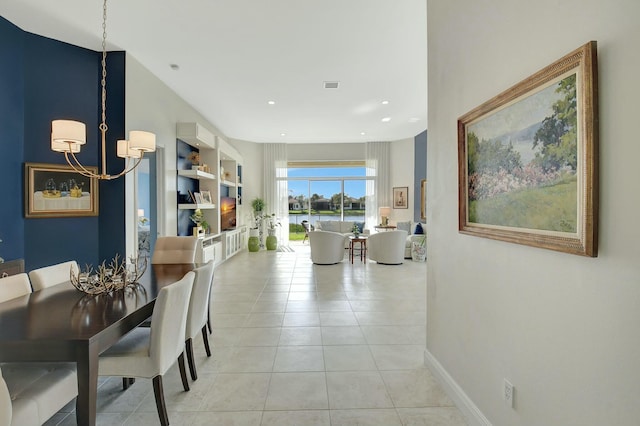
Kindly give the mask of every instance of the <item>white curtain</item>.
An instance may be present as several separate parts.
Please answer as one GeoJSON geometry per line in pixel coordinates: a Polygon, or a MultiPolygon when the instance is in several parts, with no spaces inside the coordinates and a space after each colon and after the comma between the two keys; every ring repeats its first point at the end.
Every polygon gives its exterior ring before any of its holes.
{"type": "Polygon", "coordinates": [[[263,151],[263,167],[264,173],[263,190],[266,207],[265,213],[270,214],[274,213],[282,225],[276,230],[278,239],[278,246],[288,247],[289,243],[288,193],[287,176],[287,148],[286,144],[264,144],[263,151]]]}
{"type": "Polygon", "coordinates": [[[366,209],[365,213],[366,227],[371,230],[381,222],[378,213],[378,208],[385,206],[392,206],[391,202],[390,171],[390,142],[368,142],[366,145],[366,171],[367,177],[373,177],[373,179],[368,179],[366,185],[366,209]]]}

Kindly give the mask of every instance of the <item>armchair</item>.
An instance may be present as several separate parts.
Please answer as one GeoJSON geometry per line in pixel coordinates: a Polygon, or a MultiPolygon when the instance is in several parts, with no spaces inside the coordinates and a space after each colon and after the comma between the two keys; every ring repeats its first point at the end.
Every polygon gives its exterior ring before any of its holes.
{"type": "Polygon", "coordinates": [[[402,264],[404,260],[404,253],[407,236],[407,232],[403,230],[397,230],[393,231],[389,231],[373,234],[368,237],[368,251],[369,259],[373,260],[380,264],[394,264],[392,265],[402,264]]]}
{"type": "Polygon", "coordinates": [[[344,259],[345,249],[345,235],[336,232],[324,231],[313,231],[309,233],[309,238],[312,262],[319,265],[335,264],[340,262],[344,259]]]}

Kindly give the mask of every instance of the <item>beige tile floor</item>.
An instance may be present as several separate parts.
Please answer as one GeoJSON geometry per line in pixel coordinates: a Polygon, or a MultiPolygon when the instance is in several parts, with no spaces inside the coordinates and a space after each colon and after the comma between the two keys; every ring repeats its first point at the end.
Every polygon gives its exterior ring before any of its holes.
{"type": "MultiPolygon", "coordinates": [[[[465,419],[424,366],[426,265],[408,260],[401,266],[378,265],[374,262],[317,266],[310,263],[308,245],[294,247],[296,252],[242,252],[216,268],[212,297],[213,357],[206,358],[201,340],[195,343],[199,379],[191,384],[191,392],[183,392],[176,367],[165,376],[165,396],[172,425],[284,426],[289,425],[385,425],[466,426],[465,419]]],[[[141,379],[123,393],[120,378],[100,378],[98,399],[98,425],[157,425],[158,421],[151,382],[141,379]]],[[[76,425],[72,403],[48,421],[47,425],[76,425]]]]}

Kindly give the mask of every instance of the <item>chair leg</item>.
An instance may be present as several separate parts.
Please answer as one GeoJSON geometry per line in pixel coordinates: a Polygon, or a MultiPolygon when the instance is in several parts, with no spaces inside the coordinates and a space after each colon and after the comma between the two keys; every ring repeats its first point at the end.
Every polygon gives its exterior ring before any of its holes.
{"type": "Polygon", "coordinates": [[[135,378],[131,378],[123,377],[122,380],[123,391],[128,389],[129,387],[135,383],[135,378]]]}
{"type": "Polygon", "coordinates": [[[209,344],[208,337],[206,329],[206,327],[205,325],[202,329],[203,340],[205,347],[206,353],[208,357],[211,357],[211,352],[209,344]]]}
{"type": "Polygon", "coordinates": [[[209,332],[210,335],[212,332],[211,322],[210,315],[210,311],[209,309],[207,316],[207,324],[209,332]]]}
{"type": "Polygon", "coordinates": [[[184,358],[184,352],[183,352],[179,355],[178,360],[179,368],[182,381],[183,387],[185,391],[189,391],[190,390],[188,381],[186,373],[184,358]]]}
{"type": "Polygon", "coordinates": [[[192,338],[188,338],[185,343],[185,347],[187,358],[189,368],[192,380],[197,380],[197,374],[194,360],[193,347],[193,343],[192,338]]]}
{"type": "Polygon", "coordinates": [[[153,386],[156,404],[161,426],[169,426],[169,421],[166,409],[166,406],[164,396],[162,380],[162,376],[160,375],[153,378],[153,386]]]}

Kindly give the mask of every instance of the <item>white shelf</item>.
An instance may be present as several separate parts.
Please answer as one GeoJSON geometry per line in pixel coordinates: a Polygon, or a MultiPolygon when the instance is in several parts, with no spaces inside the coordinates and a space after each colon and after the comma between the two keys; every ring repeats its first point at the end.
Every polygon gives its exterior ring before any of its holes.
{"type": "Polygon", "coordinates": [[[220,182],[222,186],[223,185],[229,187],[234,187],[236,186],[235,182],[225,180],[220,182]]]}
{"type": "Polygon", "coordinates": [[[178,204],[178,208],[182,210],[187,209],[195,210],[196,209],[215,209],[217,205],[213,204],[178,204]]]}
{"type": "Polygon", "coordinates": [[[178,170],[178,175],[194,179],[205,180],[215,180],[215,175],[213,174],[197,170],[178,170]]]}

